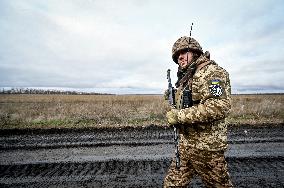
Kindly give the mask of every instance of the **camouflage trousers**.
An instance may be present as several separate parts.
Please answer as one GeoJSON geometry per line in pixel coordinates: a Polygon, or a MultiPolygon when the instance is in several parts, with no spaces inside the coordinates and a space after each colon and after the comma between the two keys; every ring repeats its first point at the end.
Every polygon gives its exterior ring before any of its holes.
{"type": "Polygon", "coordinates": [[[191,180],[195,175],[199,175],[206,187],[233,187],[233,186],[230,180],[229,174],[227,170],[227,164],[224,157],[224,151],[214,151],[200,150],[189,147],[185,147],[184,145],[180,143],[179,148],[181,164],[180,169],[176,169],[176,165],[175,158],[172,162],[164,181],[164,188],[173,187],[187,187],[191,180]]]}

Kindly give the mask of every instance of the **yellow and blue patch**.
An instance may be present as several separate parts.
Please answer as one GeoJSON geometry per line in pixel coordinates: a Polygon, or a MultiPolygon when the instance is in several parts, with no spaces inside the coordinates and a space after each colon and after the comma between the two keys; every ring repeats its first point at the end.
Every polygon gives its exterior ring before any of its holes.
{"type": "Polygon", "coordinates": [[[223,89],[221,85],[221,80],[217,79],[214,79],[210,81],[211,83],[209,87],[209,90],[212,95],[216,97],[220,97],[223,93],[223,89]]]}

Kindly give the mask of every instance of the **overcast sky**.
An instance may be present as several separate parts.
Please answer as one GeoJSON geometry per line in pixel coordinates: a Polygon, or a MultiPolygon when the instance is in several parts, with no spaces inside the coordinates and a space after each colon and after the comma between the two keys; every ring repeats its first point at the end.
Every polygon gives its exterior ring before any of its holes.
{"type": "Polygon", "coordinates": [[[189,34],[191,22],[194,23],[192,36],[200,42],[204,51],[209,50],[212,58],[230,73],[232,89],[233,93],[239,93],[284,92],[284,0],[205,0],[193,1],[183,0],[52,0],[0,0],[0,87],[45,87],[113,93],[150,93],[161,94],[167,88],[166,71],[171,68],[174,82],[177,68],[171,58],[171,49],[174,42],[180,37],[189,34]]]}

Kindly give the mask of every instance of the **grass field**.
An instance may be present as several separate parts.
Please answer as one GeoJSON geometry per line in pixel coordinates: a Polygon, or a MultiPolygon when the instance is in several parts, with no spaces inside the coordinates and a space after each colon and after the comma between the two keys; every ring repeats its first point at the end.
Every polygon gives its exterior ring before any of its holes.
{"type": "MultiPolygon", "coordinates": [[[[161,126],[166,124],[165,114],[168,108],[167,101],[164,101],[163,97],[158,95],[67,95],[22,95],[17,94],[13,95],[0,95],[0,129],[21,128],[71,128],[94,127],[112,127],[157,125],[161,126]]],[[[232,111],[228,119],[229,123],[234,125],[249,124],[253,125],[270,123],[271,124],[283,124],[284,116],[284,95],[233,95],[232,111]]]]}

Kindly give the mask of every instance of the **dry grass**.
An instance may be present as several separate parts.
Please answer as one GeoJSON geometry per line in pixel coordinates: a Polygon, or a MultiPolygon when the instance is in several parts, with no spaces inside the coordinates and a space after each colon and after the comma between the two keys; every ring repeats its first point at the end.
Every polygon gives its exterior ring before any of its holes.
{"type": "MultiPolygon", "coordinates": [[[[163,100],[163,96],[151,95],[125,95],[121,96],[107,95],[0,95],[0,129],[15,128],[41,128],[90,127],[110,127],[133,126],[147,126],[153,124],[162,126],[166,124],[165,113],[168,108],[167,102],[163,100]]],[[[239,95],[233,97],[232,113],[228,119],[231,124],[250,124],[273,123],[283,123],[284,115],[284,95],[239,95]]]]}
{"type": "Polygon", "coordinates": [[[0,115],[2,119],[1,128],[7,128],[20,126],[31,127],[69,127],[116,126],[144,126],[152,124],[161,124],[165,123],[164,116],[166,105],[165,101],[160,96],[140,95],[110,96],[112,95],[41,95],[0,95],[0,115]]]}
{"type": "Polygon", "coordinates": [[[279,95],[274,95],[233,95],[232,111],[228,119],[231,124],[265,124],[269,123],[276,124],[284,124],[284,95],[278,94],[279,95]]]}

